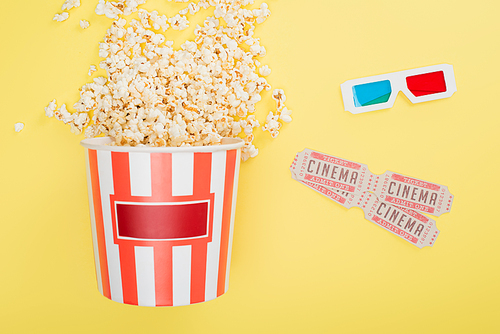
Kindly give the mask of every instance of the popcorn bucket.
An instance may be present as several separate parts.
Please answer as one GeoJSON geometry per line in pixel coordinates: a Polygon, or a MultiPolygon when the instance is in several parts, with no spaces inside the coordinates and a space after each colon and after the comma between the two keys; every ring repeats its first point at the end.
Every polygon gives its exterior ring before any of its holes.
{"type": "Polygon", "coordinates": [[[241,139],[224,138],[221,145],[197,147],[125,147],[108,145],[112,140],[107,137],[82,140],[81,145],[86,148],[88,189],[98,290],[107,298],[121,303],[143,306],[172,306],[187,305],[211,300],[227,292],[240,158],[241,139]]]}

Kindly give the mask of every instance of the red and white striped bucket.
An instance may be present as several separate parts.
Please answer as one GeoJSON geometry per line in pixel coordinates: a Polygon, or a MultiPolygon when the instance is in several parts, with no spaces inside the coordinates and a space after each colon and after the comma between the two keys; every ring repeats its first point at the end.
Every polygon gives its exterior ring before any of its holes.
{"type": "Polygon", "coordinates": [[[170,306],[187,305],[211,300],[227,292],[240,158],[240,149],[243,145],[243,140],[225,138],[221,146],[169,148],[108,146],[112,139],[104,137],[83,140],[81,144],[86,148],[88,188],[97,279],[99,291],[113,301],[140,306],[170,306]]]}

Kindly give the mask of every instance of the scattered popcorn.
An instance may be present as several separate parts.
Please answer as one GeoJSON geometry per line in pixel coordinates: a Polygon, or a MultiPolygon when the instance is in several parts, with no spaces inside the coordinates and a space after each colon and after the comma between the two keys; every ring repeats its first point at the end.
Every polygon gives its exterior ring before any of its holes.
{"type": "Polygon", "coordinates": [[[168,19],[168,21],[173,29],[178,30],[183,30],[189,27],[189,22],[186,17],[187,16],[182,16],[179,14],[178,14],[173,17],[168,19]]]}
{"type": "Polygon", "coordinates": [[[242,149],[241,157],[243,161],[245,161],[258,155],[258,150],[254,145],[246,142],[242,149]]]}
{"type": "Polygon", "coordinates": [[[146,3],[146,0],[117,0],[116,2],[100,0],[96,7],[95,12],[98,15],[104,15],[111,19],[118,19],[118,15],[129,15],[137,11],[137,7],[142,4],[146,3]]]}
{"type": "Polygon", "coordinates": [[[119,14],[123,14],[123,11],[116,6],[118,3],[114,2],[110,2],[103,0],[99,0],[99,2],[96,7],[95,12],[98,15],[104,15],[109,18],[112,19],[117,19],[119,14]]]}
{"type": "Polygon", "coordinates": [[[72,114],[68,112],[65,103],[59,108],[54,113],[55,118],[62,121],[66,124],[70,124],[72,133],[79,134],[82,132],[83,128],[87,126],[89,122],[89,118],[88,114],[84,113],[72,113],[72,114]]]}
{"type": "Polygon", "coordinates": [[[190,2],[187,8],[189,10],[189,14],[193,15],[197,13],[201,8],[198,3],[194,3],[190,2]]]}
{"type": "Polygon", "coordinates": [[[70,113],[68,112],[65,104],[64,103],[61,107],[54,112],[54,116],[59,120],[64,122],[66,124],[70,121],[72,117],[70,113]]]}
{"type": "Polygon", "coordinates": [[[258,9],[254,9],[253,11],[253,15],[257,17],[256,22],[259,24],[264,22],[270,15],[271,14],[267,4],[266,3],[262,3],[260,8],[258,9]]]}
{"type": "Polygon", "coordinates": [[[73,8],[79,7],[80,5],[80,0],[65,0],[62,6],[62,10],[69,10],[73,8]]]}
{"type": "Polygon", "coordinates": [[[80,20],[80,27],[83,29],[87,29],[90,25],[90,23],[88,21],[84,20],[80,20]]]}
{"type": "Polygon", "coordinates": [[[261,67],[260,66],[259,71],[260,75],[264,76],[268,76],[271,72],[271,69],[267,66],[269,65],[265,65],[261,67]]]}
{"type": "Polygon", "coordinates": [[[279,116],[280,119],[285,122],[288,123],[292,121],[291,114],[293,112],[285,107],[282,108],[284,109],[281,109],[279,116]]]}
{"type": "Polygon", "coordinates": [[[64,12],[60,14],[55,14],[54,18],[52,19],[55,21],[61,22],[67,20],[69,17],[69,13],[65,12],[64,12]]]}
{"type": "MultiPolygon", "coordinates": [[[[187,0],[174,0],[178,2],[190,2],[183,10],[171,17],[136,8],[146,0],[121,0],[111,1],[99,0],[95,13],[114,19],[99,47],[99,56],[105,59],[98,66],[107,71],[107,77],[99,77],[81,87],[79,100],[73,107],[75,111],[70,113],[64,103],[58,110],[55,99],[45,108],[46,115],[70,124],[72,132],[79,134],[84,131],[87,138],[104,135],[114,138],[113,145],[132,146],[195,146],[220,144],[222,137],[241,137],[246,141],[242,150],[242,160],[257,156],[259,150],[253,145],[254,131],[261,125],[254,115],[256,105],[262,98],[260,94],[264,90],[272,90],[265,77],[272,72],[268,65],[262,66],[256,58],[265,56],[266,52],[259,39],[253,37],[255,25],[264,21],[271,14],[266,3],[253,10],[243,9],[245,5],[253,4],[254,0],[200,0],[196,2],[187,0]],[[179,49],[173,49],[173,41],[167,41],[159,30],[166,31],[170,26],[175,30],[184,30],[190,26],[186,14],[193,15],[211,6],[215,12],[194,29],[194,40],[183,43],[179,49]],[[128,21],[118,16],[137,12],[139,18],[128,21]]],[[[284,105],[286,98],[282,89],[275,89],[271,95],[277,104],[277,112],[270,112],[262,129],[269,132],[274,139],[278,134],[283,122],[291,122],[290,112],[284,105]]],[[[95,65],[90,65],[89,76],[98,69],[95,65]]]]}
{"type": "Polygon", "coordinates": [[[245,120],[241,120],[240,122],[240,126],[246,135],[249,136],[253,133],[253,130],[254,128],[259,126],[260,125],[258,120],[256,120],[254,115],[249,115],[245,120]]]}
{"type": "Polygon", "coordinates": [[[272,98],[276,101],[277,107],[278,110],[282,108],[284,105],[285,100],[286,102],[286,97],[283,90],[281,89],[275,89],[272,94],[272,98]]]}
{"type": "Polygon", "coordinates": [[[25,123],[19,122],[15,124],[15,128],[14,126],[16,132],[18,132],[22,131],[25,125],[23,124],[25,123]]]}
{"type": "Polygon", "coordinates": [[[279,116],[280,115],[275,115],[271,110],[268,115],[266,119],[265,125],[262,127],[263,131],[269,131],[272,137],[272,138],[276,138],[279,134],[279,129],[281,128],[281,124],[282,123],[278,122],[279,116]]]}
{"type": "Polygon", "coordinates": [[[97,69],[95,65],[90,65],[89,72],[88,70],[88,75],[91,76],[93,72],[97,71],[97,69]]]}
{"type": "Polygon", "coordinates": [[[48,106],[43,109],[45,109],[45,113],[47,117],[53,117],[54,115],[55,110],[57,109],[56,100],[55,98],[54,100],[50,102],[48,106]]]}
{"type": "Polygon", "coordinates": [[[154,11],[150,13],[149,20],[151,21],[151,25],[154,29],[158,30],[161,28],[164,32],[169,28],[169,24],[167,23],[167,19],[166,15],[163,15],[159,16],[157,12],[158,11],[154,11]]]}

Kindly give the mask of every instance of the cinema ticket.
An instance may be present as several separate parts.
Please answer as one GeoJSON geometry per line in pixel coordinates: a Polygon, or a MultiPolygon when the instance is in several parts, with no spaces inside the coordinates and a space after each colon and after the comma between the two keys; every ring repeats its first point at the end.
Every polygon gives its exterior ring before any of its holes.
{"type": "Polygon", "coordinates": [[[453,197],[446,186],[410,177],[394,172],[388,171],[381,175],[377,175],[370,172],[367,165],[307,149],[297,154],[290,167],[292,178],[346,208],[359,207],[364,211],[366,219],[420,248],[433,245],[439,233],[434,220],[418,211],[437,216],[450,211],[453,197]]]}
{"type": "Polygon", "coordinates": [[[292,170],[297,180],[317,184],[331,190],[337,190],[348,193],[359,194],[366,192],[372,192],[382,200],[392,204],[437,216],[450,211],[453,200],[453,196],[446,186],[388,171],[381,175],[377,175],[370,172],[367,165],[318,152],[308,149],[297,153],[292,170]]]}

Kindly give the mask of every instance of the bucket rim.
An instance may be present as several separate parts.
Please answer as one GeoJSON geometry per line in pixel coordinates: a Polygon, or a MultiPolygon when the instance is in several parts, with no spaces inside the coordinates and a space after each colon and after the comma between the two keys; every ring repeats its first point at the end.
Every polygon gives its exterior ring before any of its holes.
{"type": "Polygon", "coordinates": [[[80,143],[84,148],[95,150],[117,152],[132,152],[155,153],[169,153],[192,152],[208,152],[225,151],[239,149],[244,146],[244,140],[240,138],[222,138],[221,145],[199,146],[171,147],[158,147],[142,146],[138,147],[122,146],[114,146],[108,145],[114,140],[110,137],[97,137],[95,138],[90,138],[82,140],[80,143]]]}

